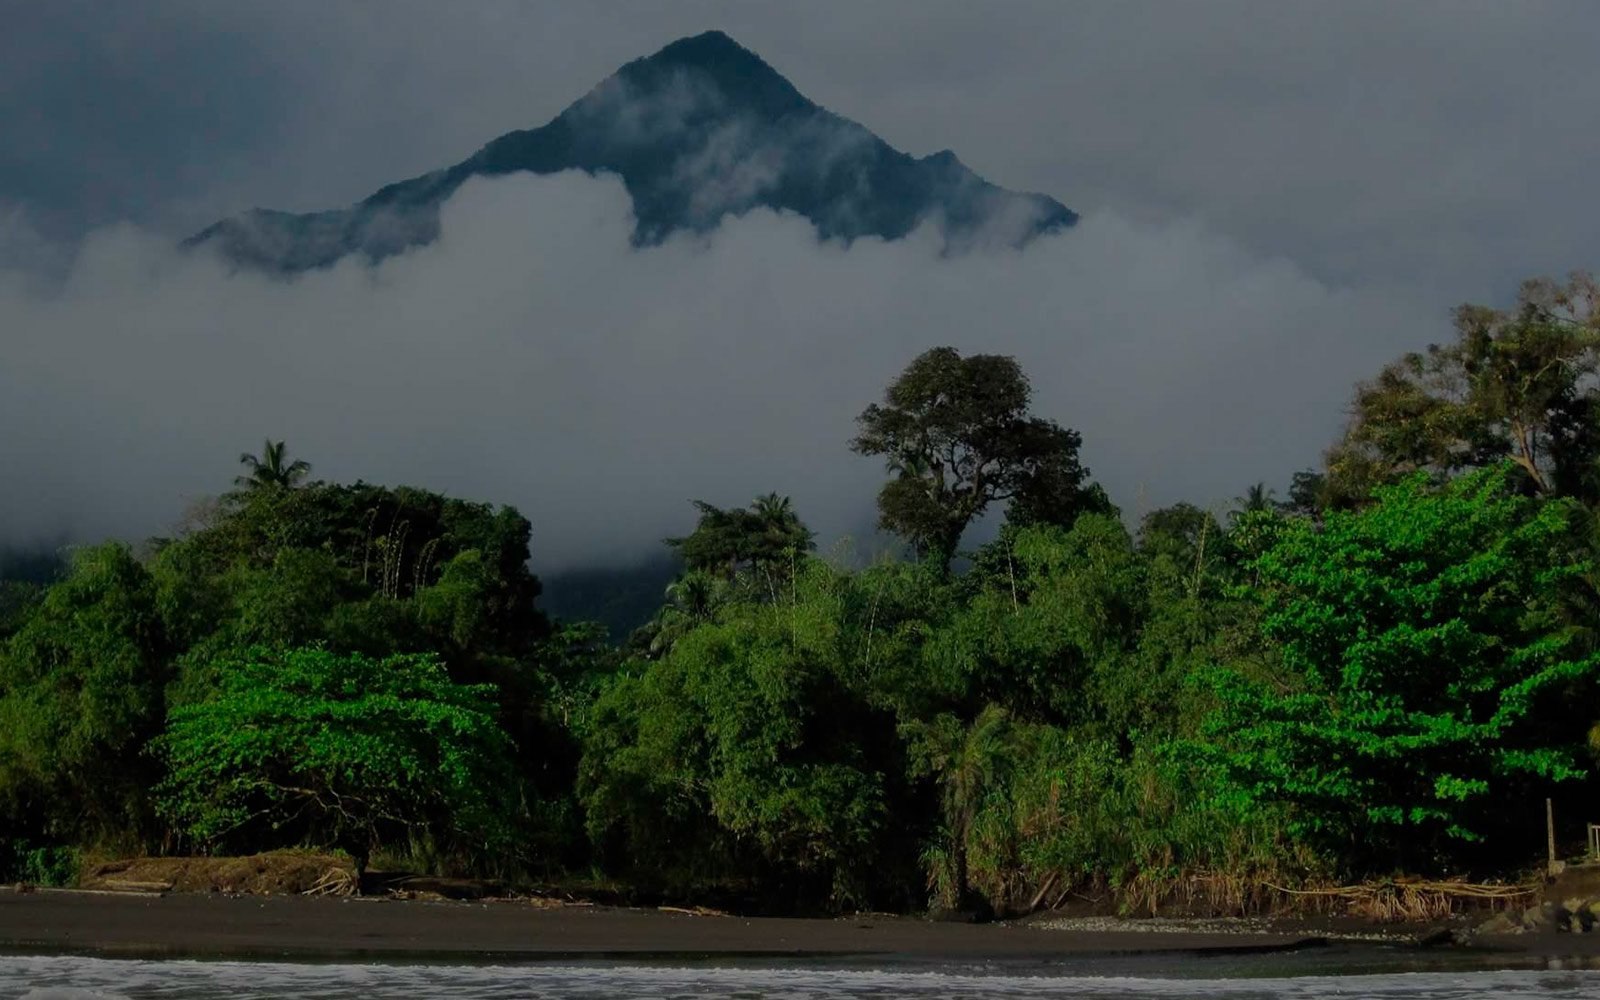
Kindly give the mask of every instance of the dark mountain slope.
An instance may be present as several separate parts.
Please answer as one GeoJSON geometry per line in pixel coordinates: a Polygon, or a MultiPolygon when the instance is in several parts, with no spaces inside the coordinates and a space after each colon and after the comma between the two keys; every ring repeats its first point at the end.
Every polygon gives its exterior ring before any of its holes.
{"type": "Polygon", "coordinates": [[[629,63],[543,127],[505,134],[455,166],[385,187],[352,208],[299,215],[258,209],[212,225],[185,245],[212,244],[235,263],[288,273],[323,266],[357,251],[373,261],[434,240],[439,230],[439,207],[465,180],[524,171],[545,174],[574,169],[620,175],[634,202],[636,244],[654,244],[676,230],[707,231],[725,216],[763,207],[796,213],[810,220],[823,238],[902,237],[926,219],[938,220],[950,245],[992,241],[1017,244],[1075,222],[1075,214],[1048,196],[1012,192],[989,184],[946,151],[919,159],[896,150],[865,128],[809,101],[763,60],[718,31],[676,41],[650,57],[629,63]]]}

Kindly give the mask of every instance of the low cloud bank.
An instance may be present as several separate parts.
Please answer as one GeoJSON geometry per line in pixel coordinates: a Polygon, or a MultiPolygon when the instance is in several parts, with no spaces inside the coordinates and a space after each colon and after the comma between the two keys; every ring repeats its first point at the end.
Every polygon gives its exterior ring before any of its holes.
{"type": "MultiPolygon", "coordinates": [[[[848,451],[854,417],[915,354],[933,345],[1016,355],[1033,381],[1036,411],[1083,432],[1085,461],[1129,514],[1181,498],[1219,504],[1259,479],[1278,485],[1315,458],[1339,426],[1351,384],[1397,352],[1443,336],[1448,304],[1409,288],[1327,288],[1287,260],[1263,260],[1196,224],[1149,228],[1102,211],[1025,249],[943,254],[932,231],[897,242],[820,243],[805,220],[758,210],[712,233],[634,250],[629,198],[616,180],[573,174],[470,182],[443,207],[441,239],[372,268],[354,260],[289,281],[240,272],[129,226],[98,231],[84,243],[64,282],[44,291],[29,269],[0,260],[0,543],[145,535],[170,530],[189,502],[229,488],[237,453],[281,437],[324,478],[414,484],[519,507],[534,522],[537,569],[631,561],[692,521],[689,498],[734,505],[771,489],[787,494],[825,538],[868,531],[881,467],[848,451]]],[[[23,246],[15,217],[0,216],[0,246],[23,246]]]]}

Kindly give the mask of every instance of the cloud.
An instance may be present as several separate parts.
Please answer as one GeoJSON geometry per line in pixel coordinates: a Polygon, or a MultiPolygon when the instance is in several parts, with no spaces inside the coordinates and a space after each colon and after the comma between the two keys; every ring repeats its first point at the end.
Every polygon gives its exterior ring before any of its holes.
{"type": "Polygon", "coordinates": [[[697,0],[668,4],[440,4],[423,0],[289,0],[259,5],[160,0],[111,8],[91,0],[1,1],[8,30],[0,33],[0,201],[34,203],[41,225],[62,214],[93,225],[130,218],[180,237],[253,205],[305,212],[349,204],[387,183],[456,162],[497,134],[544,123],[622,64],[681,36],[718,26],[762,55],[807,95],[917,156],[951,147],[980,174],[1006,187],[1046,192],[1081,213],[1102,210],[1170,224],[1203,217],[1209,229],[1264,256],[1286,254],[1318,280],[1343,284],[1406,282],[1439,301],[1509,296],[1523,277],[1594,265],[1600,223],[1587,211],[1600,144],[1600,104],[1592,100],[1591,47],[1600,7],[1573,2],[1218,0],[1202,5],[1148,0],[1016,0],[1000,6],[945,0],[771,4],[697,0]]]}
{"type": "Polygon", "coordinates": [[[1196,222],[1142,225],[1109,211],[1090,212],[1074,230],[1016,249],[945,254],[931,229],[899,242],[820,243],[805,220],[757,210],[706,234],[634,249],[629,198],[617,180],[568,174],[469,182],[443,207],[440,240],[370,267],[353,260],[288,281],[229,271],[209,255],[176,253],[168,239],[127,225],[97,231],[85,241],[65,281],[46,292],[21,272],[0,272],[0,469],[0,543],[50,536],[139,536],[171,527],[188,501],[228,488],[238,452],[281,437],[323,477],[421,485],[462,497],[515,504],[533,520],[536,570],[633,558],[690,523],[689,498],[734,505],[770,489],[792,495],[803,516],[829,536],[866,530],[882,469],[848,451],[854,417],[917,352],[938,344],[1017,355],[1035,385],[1035,410],[1083,432],[1085,460],[1129,513],[1181,497],[1220,502],[1260,478],[1280,484],[1315,457],[1337,428],[1350,384],[1396,352],[1443,333],[1446,306],[1385,286],[1329,288],[1286,259],[1264,259],[1196,222]]]}

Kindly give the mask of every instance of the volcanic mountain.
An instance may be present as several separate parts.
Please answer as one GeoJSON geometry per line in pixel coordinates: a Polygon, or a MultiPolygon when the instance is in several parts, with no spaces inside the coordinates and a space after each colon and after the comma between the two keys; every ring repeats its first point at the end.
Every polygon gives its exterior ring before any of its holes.
{"type": "Polygon", "coordinates": [[[218,222],[185,242],[214,247],[235,264],[287,274],[322,267],[353,253],[374,261],[432,241],[439,235],[439,207],[468,179],[528,171],[539,175],[571,170],[619,175],[633,200],[636,245],[656,244],[677,230],[708,232],[724,217],[763,207],[802,215],[824,239],[901,238],[926,220],[940,227],[948,247],[988,241],[1017,245],[1076,222],[1077,215],[1050,197],[1004,190],[976,175],[947,150],[920,159],[898,151],[866,128],[814,104],[762,59],[721,32],[713,31],[674,42],[651,56],[630,62],[544,126],[505,134],[454,166],[386,186],[352,208],[297,214],[258,209],[218,222]]]}

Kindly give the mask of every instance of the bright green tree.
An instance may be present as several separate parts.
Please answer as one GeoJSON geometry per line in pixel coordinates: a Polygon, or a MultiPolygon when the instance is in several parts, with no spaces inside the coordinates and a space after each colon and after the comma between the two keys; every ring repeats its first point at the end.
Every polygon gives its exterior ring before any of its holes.
{"type": "Polygon", "coordinates": [[[304,647],[277,653],[259,649],[217,667],[218,690],[204,701],[175,708],[157,747],[168,774],[156,792],[161,809],[181,830],[210,848],[241,850],[302,844],[345,848],[361,860],[384,843],[403,843],[423,832],[446,849],[484,853],[504,848],[516,804],[505,797],[511,787],[510,744],[496,724],[492,688],[454,684],[436,658],[425,655],[394,656],[381,660],[304,647]]]}
{"type": "Polygon", "coordinates": [[[1592,697],[1600,656],[1559,622],[1557,601],[1565,581],[1588,569],[1570,548],[1569,509],[1561,502],[1541,503],[1518,495],[1507,483],[1512,471],[1502,466],[1465,477],[1435,492],[1421,475],[1378,491],[1372,506],[1358,513],[1331,513],[1320,529],[1306,519],[1291,520],[1259,562],[1263,632],[1282,647],[1283,676],[1263,681],[1226,669],[1212,679],[1223,706],[1210,726],[1243,798],[1296,806],[1297,827],[1349,857],[1416,863],[1438,860],[1456,843],[1479,836],[1513,801],[1583,773],[1579,752],[1582,727],[1555,725],[1567,700],[1592,697]]]}

